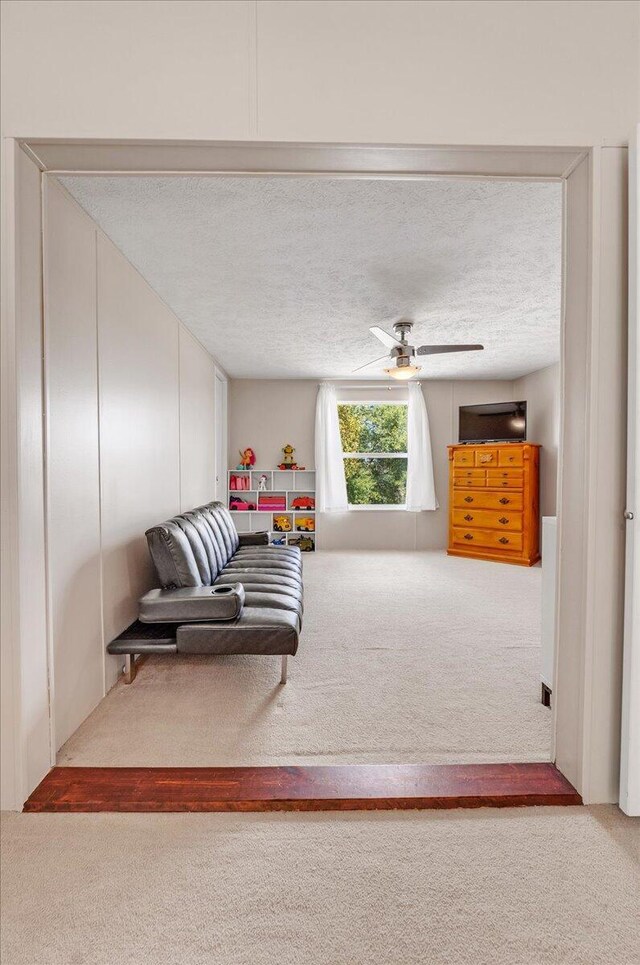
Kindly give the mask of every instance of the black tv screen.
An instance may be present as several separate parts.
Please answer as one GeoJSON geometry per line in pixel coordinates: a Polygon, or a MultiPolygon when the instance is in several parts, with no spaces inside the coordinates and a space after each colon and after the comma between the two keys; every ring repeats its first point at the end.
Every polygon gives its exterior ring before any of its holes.
{"type": "Polygon", "coordinates": [[[526,440],[526,417],[527,405],[526,401],[462,406],[459,409],[459,442],[477,442],[522,441],[526,440]]]}

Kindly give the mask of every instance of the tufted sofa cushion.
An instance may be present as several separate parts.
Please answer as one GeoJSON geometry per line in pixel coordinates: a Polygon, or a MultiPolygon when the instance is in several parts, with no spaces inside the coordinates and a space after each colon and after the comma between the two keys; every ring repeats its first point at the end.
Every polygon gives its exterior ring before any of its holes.
{"type": "Polygon", "coordinates": [[[218,573],[222,571],[239,547],[239,538],[230,513],[222,503],[214,502],[175,517],[146,531],[146,535],[150,551],[162,588],[178,588],[213,584],[218,573]]]}

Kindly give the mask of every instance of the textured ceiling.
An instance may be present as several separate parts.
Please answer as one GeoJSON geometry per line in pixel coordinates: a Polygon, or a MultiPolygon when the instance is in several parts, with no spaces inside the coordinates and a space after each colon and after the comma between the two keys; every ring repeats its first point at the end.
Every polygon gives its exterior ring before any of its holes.
{"type": "MultiPolygon", "coordinates": [[[[186,325],[217,358],[233,378],[349,377],[354,368],[382,354],[381,345],[367,330],[373,324],[389,329],[396,318],[404,317],[415,320],[413,343],[483,342],[485,352],[422,359],[424,378],[516,378],[559,359],[561,287],[561,184],[471,180],[381,180],[203,177],[64,177],[62,182],[186,325]]],[[[382,376],[382,363],[357,374],[359,379],[382,376]]]]}

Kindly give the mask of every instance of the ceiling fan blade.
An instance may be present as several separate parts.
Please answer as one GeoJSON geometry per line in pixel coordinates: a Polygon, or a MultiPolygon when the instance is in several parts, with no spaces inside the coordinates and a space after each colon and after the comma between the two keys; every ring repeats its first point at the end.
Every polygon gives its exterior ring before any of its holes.
{"type": "Polygon", "coordinates": [[[484,346],[480,344],[460,344],[458,345],[422,345],[416,349],[416,355],[432,355],[449,353],[484,350],[484,346]]]}
{"type": "Polygon", "coordinates": [[[402,343],[397,339],[377,326],[373,326],[368,330],[386,346],[391,349],[402,345],[402,343]]]}
{"type": "Polygon", "coordinates": [[[366,363],[360,366],[353,370],[352,369],[352,374],[370,366],[383,361],[391,359],[389,355],[386,355],[379,358],[366,363]]]}

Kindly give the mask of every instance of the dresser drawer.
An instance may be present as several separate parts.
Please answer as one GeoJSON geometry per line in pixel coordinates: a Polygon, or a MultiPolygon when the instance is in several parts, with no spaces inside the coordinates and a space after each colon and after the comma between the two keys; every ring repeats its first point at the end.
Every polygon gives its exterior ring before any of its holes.
{"type": "Polygon", "coordinates": [[[504,488],[523,489],[523,470],[499,470],[487,470],[487,486],[491,488],[504,488]]]}
{"type": "Polygon", "coordinates": [[[477,509],[488,509],[518,511],[523,510],[523,496],[521,492],[476,492],[470,493],[454,490],[453,497],[453,506],[457,509],[466,509],[470,507],[477,509]]]}
{"type": "Polygon", "coordinates": [[[522,448],[518,447],[513,449],[500,449],[498,452],[498,466],[503,468],[514,467],[521,467],[524,465],[523,452],[522,448]]]}
{"type": "Polygon", "coordinates": [[[469,487],[476,488],[484,488],[486,484],[486,472],[483,470],[477,470],[454,470],[453,475],[453,483],[455,488],[465,488],[469,487]]]}
{"type": "Polygon", "coordinates": [[[511,532],[505,533],[495,530],[467,528],[453,528],[453,543],[459,546],[474,546],[520,552],[522,551],[523,539],[522,532],[511,532]]]}
{"type": "Polygon", "coordinates": [[[475,466],[487,468],[498,466],[498,450],[494,449],[486,449],[482,448],[475,451],[475,466]]]}
{"type": "Polygon", "coordinates": [[[462,467],[466,466],[470,467],[474,466],[474,449],[456,449],[453,454],[453,462],[455,467],[462,467]]]}
{"type": "Polygon", "coordinates": [[[523,525],[522,512],[514,512],[468,509],[458,509],[453,511],[453,526],[458,527],[480,527],[498,530],[513,531],[522,531],[523,525]]]}

